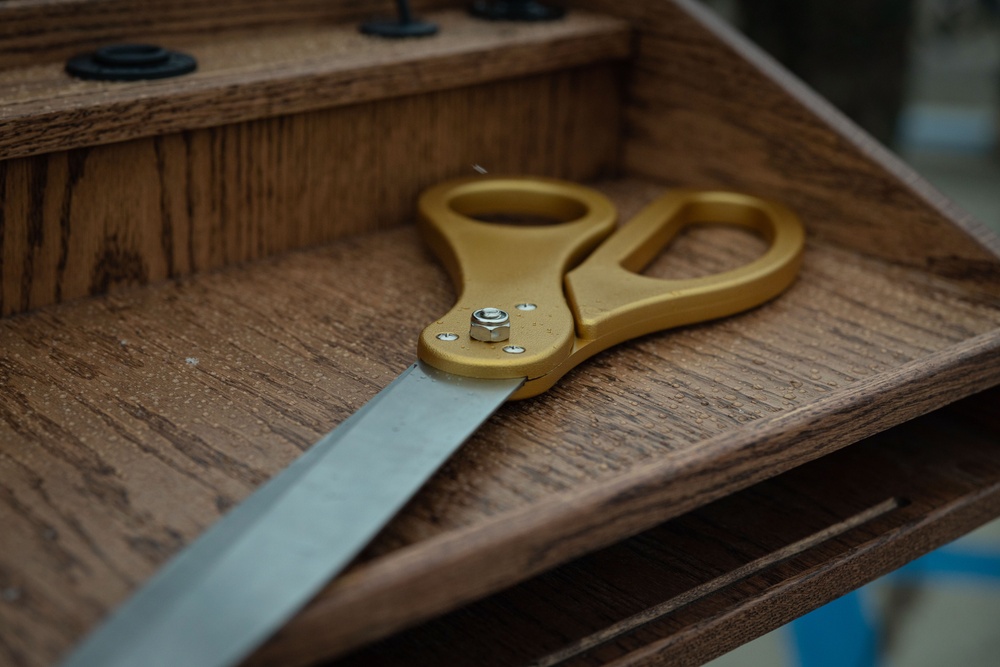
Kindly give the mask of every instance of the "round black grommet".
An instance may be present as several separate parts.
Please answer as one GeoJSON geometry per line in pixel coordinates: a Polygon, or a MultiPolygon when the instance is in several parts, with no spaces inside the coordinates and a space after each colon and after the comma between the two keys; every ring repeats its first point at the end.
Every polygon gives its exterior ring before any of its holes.
{"type": "Polygon", "coordinates": [[[492,20],[525,21],[547,21],[562,18],[565,14],[565,9],[558,7],[554,7],[542,4],[533,0],[475,0],[469,9],[470,14],[477,17],[492,20]]]}
{"type": "Polygon", "coordinates": [[[360,31],[365,34],[391,38],[423,37],[433,35],[438,32],[438,26],[433,23],[419,20],[414,17],[410,8],[409,0],[396,0],[398,17],[394,19],[377,19],[360,24],[360,31]]]}
{"type": "Polygon", "coordinates": [[[196,59],[186,54],[167,50],[158,46],[146,44],[119,44],[104,47],[92,53],[83,54],[73,57],[66,63],[66,70],[70,75],[87,80],[122,81],[169,78],[189,73],[195,70],[197,66],[196,59]]]}

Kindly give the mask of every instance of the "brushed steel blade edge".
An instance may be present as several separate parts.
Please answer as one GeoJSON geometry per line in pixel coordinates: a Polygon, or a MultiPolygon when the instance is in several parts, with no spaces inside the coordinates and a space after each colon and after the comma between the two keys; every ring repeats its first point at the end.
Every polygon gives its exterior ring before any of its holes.
{"type": "Polygon", "coordinates": [[[150,666],[225,667],[237,664],[283,625],[358,554],[464,441],[523,384],[524,379],[488,380],[455,376],[420,363],[413,365],[342,424],[314,444],[293,463],[232,510],[158,572],[67,658],[62,667],[131,667],[138,664],[150,666]]]}

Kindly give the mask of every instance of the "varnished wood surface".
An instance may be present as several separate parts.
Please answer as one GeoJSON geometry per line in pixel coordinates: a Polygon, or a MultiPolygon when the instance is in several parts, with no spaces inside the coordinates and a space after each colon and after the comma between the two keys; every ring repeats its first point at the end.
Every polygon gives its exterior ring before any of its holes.
{"type": "MultiPolygon", "coordinates": [[[[198,71],[182,77],[140,82],[95,82],[75,79],[64,73],[62,61],[0,71],[0,159],[60,151],[382,99],[431,92],[569,68],[628,56],[631,32],[626,21],[574,11],[566,20],[549,23],[510,23],[476,20],[457,10],[428,14],[441,28],[439,35],[417,40],[392,40],[359,34],[356,24],[317,23],[274,26],[242,33],[177,35],[161,45],[189,53],[198,59],[198,71]]],[[[420,127],[400,117],[397,121],[411,133],[420,127]]]]}
{"type": "Polygon", "coordinates": [[[488,666],[699,665],[917,557],[1000,514],[1000,451],[996,446],[998,420],[986,425],[1000,396],[995,389],[913,421],[682,516],[618,544],[566,564],[519,585],[359,651],[328,665],[475,665],[488,666]]]}
{"type": "MultiPolygon", "coordinates": [[[[612,77],[578,78],[563,103],[567,117],[552,120],[535,105],[553,93],[528,88],[502,101],[492,97],[450,103],[432,95],[429,108],[444,104],[447,121],[438,127],[427,113],[387,105],[392,121],[373,122],[375,106],[357,105],[358,113],[321,111],[259,125],[240,123],[201,133],[171,135],[156,143],[114,145],[107,154],[87,149],[5,164],[3,314],[92,293],[119,282],[142,282],[298,247],[282,240],[286,230],[255,231],[233,241],[228,232],[270,207],[292,211],[289,235],[310,245],[333,237],[314,233],[318,211],[330,211],[326,178],[372,175],[375,185],[411,177],[432,163],[449,177],[479,161],[504,170],[588,179],[614,168],[620,150],[626,171],[684,185],[733,188],[784,201],[811,220],[813,234],[848,248],[965,282],[967,288],[997,292],[996,236],[956,209],[904,165],[754,48],[689,1],[628,4],[589,0],[574,4],[602,12],[603,16],[573,12],[567,22],[535,27],[483,24],[447,11],[444,41],[372,44],[347,60],[330,59],[361,39],[350,25],[281,26],[258,33],[203,34],[198,12],[192,13],[192,44],[202,44],[215,64],[199,75],[215,82],[200,90],[204,104],[182,104],[186,83],[143,83],[137,88],[97,84],[131,100],[110,119],[93,110],[111,103],[106,95],[65,91],[68,117],[57,132],[44,132],[45,113],[26,113],[31,104],[46,106],[66,82],[55,64],[3,75],[27,82],[6,92],[26,102],[23,131],[7,131],[2,139],[31,149],[34,136],[61,150],[93,131],[118,133],[89,139],[102,141],[149,132],[145,105],[155,105],[160,130],[232,122],[245,112],[264,115],[404,92],[407,84],[432,88],[622,55],[627,49],[626,20],[635,36],[634,57],[612,77]],[[157,238],[184,237],[190,210],[198,214],[194,226],[227,227],[222,240],[186,253],[160,249],[157,238]],[[104,195],[74,208],[71,195],[81,179],[104,195]],[[364,145],[400,140],[400,152],[379,152],[375,164],[366,161],[364,145]],[[251,162],[255,171],[234,192],[218,190],[251,162]],[[295,94],[247,93],[266,80],[295,94]],[[443,160],[438,151],[451,144],[464,152],[454,161],[443,160]],[[565,168],[585,156],[596,156],[601,167],[565,168]],[[399,78],[386,72],[409,72],[409,58],[424,76],[399,78]],[[375,76],[348,85],[351,67],[375,76]],[[313,76],[346,83],[341,87],[308,84],[313,76]],[[613,112],[623,86],[624,128],[613,112]],[[102,242],[66,245],[60,242],[73,235],[102,242]],[[159,175],[158,150],[173,172],[159,175]],[[468,57],[492,48],[505,57],[468,57]],[[90,111],[72,120],[77,101],[90,111]],[[483,138],[467,152],[467,136],[483,138]],[[194,163],[194,169],[174,165],[180,159],[194,163]],[[125,206],[107,209],[122,196],[125,206]],[[514,122],[493,121],[513,113],[514,122]],[[144,97],[152,89],[167,97],[144,97]],[[288,137],[285,122],[297,128],[288,137]],[[537,132],[530,120],[540,115],[537,132]]],[[[380,227],[383,220],[396,220],[417,189],[392,186],[386,209],[368,199],[348,214],[351,229],[380,227]]],[[[106,2],[109,17],[129,14],[129,3],[106,2]]],[[[315,10],[305,1],[289,5],[288,12],[315,10]]]]}
{"type": "MultiPolygon", "coordinates": [[[[503,407],[406,508],[347,575],[332,585],[277,638],[264,654],[280,660],[342,651],[491,592],[964,396],[1000,383],[1000,307],[958,284],[811,240],[799,282],[783,298],[745,315],[635,341],[591,360],[543,397],[503,407]]],[[[171,555],[319,436],[341,421],[412,361],[417,331],[451,305],[452,289],[409,227],[340,240],[326,248],[6,319],[0,322],[0,527],[6,540],[0,559],[6,601],[0,605],[3,659],[16,665],[47,665],[171,555]]],[[[655,271],[714,270],[754,256],[761,245],[731,234],[684,237],[655,271]]],[[[627,217],[663,189],[657,183],[626,180],[599,183],[627,217]]]]}
{"type": "Polygon", "coordinates": [[[854,250],[969,283],[969,289],[996,290],[1000,242],[996,234],[951,203],[901,161],[696,0],[624,3],[607,0],[578,0],[577,5],[629,19],[637,29],[635,53],[630,65],[626,97],[623,161],[627,173],[698,187],[734,188],[783,201],[812,222],[813,235],[854,250]]]}
{"type": "Polygon", "coordinates": [[[614,172],[618,159],[620,106],[615,65],[598,65],[433,93],[398,98],[0,162],[0,314],[10,314],[124,286],[156,281],[327,242],[348,234],[398,225],[410,216],[419,191],[445,178],[474,173],[473,164],[498,173],[541,173],[582,181],[614,172]]]}
{"type": "MultiPolygon", "coordinates": [[[[910,172],[770,62],[688,2],[574,3],[629,21],[638,46],[625,68],[593,63],[622,55],[623,24],[595,17],[596,45],[556,24],[543,35],[497,32],[494,52],[512,56],[511,62],[474,62],[475,39],[453,52],[422,42],[405,52],[367,53],[398,75],[417,52],[430,94],[367,102],[364,97],[416,92],[382,71],[353,87],[326,59],[303,68],[301,60],[337,51],[336,43],[296,41],[295,35],[331,35],[323,25],[262,30],[259,16],[235,16],[237,5],[289,22],[329,11],[302,0],[280,6],[256,0],[230,0],[183,14],[189,3],[150,8],[175,46],[202,44],[232,66],[239,47],[252,63],[215,80],[246,84],[258,97],[203,92],[204,107],[181,105],[158,123],[230,123],[92,148],[54,142],[55,153],[2,161],[4,313],[136,282],[173,276],[174,283],[46,309],[0,322],[0,663],[48,665],[154,570],[232,505],[375,393],[412,360],[416,332],[450,305],[450,288],[409,227],[345,239],[343,234],[386,229],[408,218],[418,189],[472,168],[592,179],[615,169],[621,149],[626,173],[683,185],[732,187],[788,202],[805,218],[811,239],[802,280],[784,298],[742,317],[643,339],[595,358],[543,398],[504,407],[404,511],[360,560],[256,657],[266,663],[334,655],[431,617],[967,395],[1000,383],[1000,294],[995,239],[965,219],[910,172]],[[185,273],[338,239],[332,246],[193,278],[185,273]],[[263,67],[249,47],[258,34],[275,38],[261,53],[295,53],[287,69],[263,67]],[[282,98],[266,85],[270,76],[292,80],[302,97],[282,98]],[[254,114],[309,112],[235,123],[251,107],[254,114]],[[315,73],[332,87],[300,85],[315,73]],[[551,47],[556,65],[533,62],[551,47]],[[381,317],[406,303],[406,317],[381,317]],[[253,30],[210,34],[236,24],[253,30]]],[[[144,2],[28,0],[13,8],[32,21],[86,8],[51,36],[23,31],[0,45],[22,68],[32,47],[51,56],[76,41],[152,34],[131,12],[144,2]]],[[[655,272],[708,271],[751,256],[760,245],[725,234],[684,238],[655,272]]],[[[628,178],[600,183],[627,213],[659,192],[660,184],[628,178]]],[[[113,129],[98,94],[94,127],[83,114],[72,124],[103,142],[133,136],[142,114],[113,129]]],[[[799,609],[825,594],[806,579],[778,602],[799,609]]],[[[59,66],[49,62],[23,78],[27,99],[36,73],[43,89],[59,66]]],[[[730,642],[740,632],[722,614],[710,626],[730,642]]],[[[330,15],[354,17],[358,4],[337,1],[330,15]]],[[[673,639],[696,653],[701,634],[673,639]]],[[[764,594],[749,615],[778,599],[764,594]]],[[[336,34],[359,40],[343,25],[336,34]]]]}
{"type": "MultiPolygon", "coordinates": [[[[209,4],[198,0],[177,0],[167,3],[152,3],[147,0],[18,0],[0,5],[0,68],[31,66],[63,59],[80,52],[118,41],[156,41],[194,33],[218,33],[224,30],[267,27],[297,22],[350,22],[377,15],[392,15],[391,3],[380,4],[371,0],[279,0],[218,0],[209,4]]],[[[418,12],[456,5],[451,0],[415,0],[411,3],[418,12]]]]}

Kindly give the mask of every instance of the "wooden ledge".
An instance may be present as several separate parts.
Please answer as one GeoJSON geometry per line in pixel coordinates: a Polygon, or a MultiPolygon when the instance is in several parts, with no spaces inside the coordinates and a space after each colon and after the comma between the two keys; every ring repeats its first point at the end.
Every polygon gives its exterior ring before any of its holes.
{"type": "MultiPolygon", "coordinates": [[[[64,59],[82,51],[99,47],[125,38],[140,43],[163,41],[176,35],[205,34],[252,28],[270,29],[292,23],[345,23],[370,17],[378,6],[372,2],[317,0],[216,0],[210,3],[200,0],[178,0],[156,3],[145,0],[17,0],[0,3],[0,69],[27,66],[64,59]]],[[[458,6],[453,0],[411,0],[416,15],[423,15],[430,11],[458,6]]],[[[388,2],[383,9],[389,12],[388,2]]]]}
{"type": "MultiPolygon", "coordinates": [[[[799,281],[782,297],[747,314],[629,342],[590,360],[541,397],[504,406],[424,488],[345,575],[333,583],[276,638],[268,653],[306,650],[332,656],[457,607],[905,421],[1000,382],[1000,307],[958,284],[810,240],[799,281]]],[[[414,360],[414,342],[421,328],[451,306],[454,292],[410,225],[380,233],[344,238],[329,247],[0,320],[0,526],[8,548],[0,552],[0,572],[22,597],[0,609],[0,624],[13,629],[10,650],[32,656],[31,666],[51,662],[167,559],[250,491],[365,402],[414,360]],[[388,304],[407,304],[407,315],[381,327],[388,304]]],[[[755,245],[720,229],[680,238],[649,270],[662,278],[718,271],[753,257],[755,245]]],[[[664,189],[657,183],[627,179],[597,183],[626,219],[664,189]]]]}
{"type": "Polygon", "coordinates": [[[124,83],[85,82],[69,77],[58,62],[0,72],[0,97],[6,101],[0,112],[0,159],[20,157],[337,106],[448,89],[628,57],[630,49],[630,29],[627,21],[579,11],[572,12],[562,21],[540,24],[517,24],[479,21],[455,10],[429,14],[425,17],[440,24],[440,34],[431,38],[397,41],[360,35],[355,23],[300,25],[244,31],[237,34],[198,34],[174,37],[162,46],[190,53],[198,59],[199,71],[177,79],[124,83]]]}
{"type": "MultiPolygon", "coordinates": [[[[326,666],[459,665],[554,667],[669,665],[677,667],[699,665],[785,623],[855,587],[872,580],[982,524],[1000,512],[1000,451],[995,445],[998,425],[994,408],[1000,395],[995,389],[913,421],[682,516],[621,543],[566,564],[526,582],[347,656],[326,666]]],[[[270,645],[252,664],[298,664],[321,644],[315,632],[312,641],[270,645]]]]}

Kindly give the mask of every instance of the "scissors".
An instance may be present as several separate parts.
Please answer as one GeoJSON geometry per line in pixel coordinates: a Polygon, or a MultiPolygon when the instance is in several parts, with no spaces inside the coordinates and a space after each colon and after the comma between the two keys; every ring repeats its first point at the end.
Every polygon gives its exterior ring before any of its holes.
{"type": "Polygon", "coordinates": [[[146,666],[227,667],[237,664],[276,631],[342,570],[472,433],[506,400],[538,396],[585,359],[623,341],[666,329],[735,314],[775,298],[795,281],[806,236],[796,215],[779,203],[731,192],[670,190],[616,231],[616,209],[608,198],[593,189],[556,179],[477,177],[446,181],[425,191],[418,201],[419,229],[454,281],[460,295],[450,312],[425,328],[418,339],[418,362],[175,557],[70,655],[64,667],[105,667],[146,666]],[[681,280],[656,279],[640,273],[685,227],[705,223],[723,223],[753,230],[767,241],[768,249],[751,263],[722,273],[681,280]],[[556,224],[524,225],[485,221],[500,216],[555,220],[556,224]]]}

